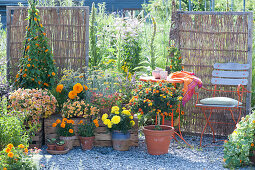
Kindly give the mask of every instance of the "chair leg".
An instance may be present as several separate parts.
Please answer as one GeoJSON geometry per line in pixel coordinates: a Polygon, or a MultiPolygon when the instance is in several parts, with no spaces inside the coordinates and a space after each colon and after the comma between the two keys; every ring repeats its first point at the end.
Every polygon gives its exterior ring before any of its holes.
{"type": "Polygon", "coordinates": [[[237,123],[240,121],[242,108],[237,109],[239,110],[239,114],[238,118],[237,123]]]}
{"type": "Polygon", "coordinates": [[[231,109],[228,110],[232,113],[231,114],[232,118],[235,124],[237,124],[236,119],[235,121],[233,113],[231,109]]]}
{"type": "Polygon", "coordinates": [[[210,114],[208,118],[208,123],[213,133],[213,144],[215,141],[215,132],[211,124],[210,120],[212,113],[212,109],[210,109],[210,114]]]}
{"type": "Polygon", "coordinates": [[[205,112],[205,109],[202,109],[204,114],[205,120],[206,118],[206,123],[201,134],[200,143],[200,148],[202,144],[202,140],[204,132],[207,126],[208,122],[205,112]]]}

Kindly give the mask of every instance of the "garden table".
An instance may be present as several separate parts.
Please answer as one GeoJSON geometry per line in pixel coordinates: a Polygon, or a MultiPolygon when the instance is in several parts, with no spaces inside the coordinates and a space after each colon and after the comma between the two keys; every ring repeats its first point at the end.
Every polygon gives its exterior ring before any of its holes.
{"type": "MultiPolygon", "coordinates": [[[[141,76],[139,79],[140,81],[149,82],[158,82],[162,81],[162,79],[156,79],[152,76],[144,76],[146,77],[141,76]]],[[[178,122],[179,122],[178,126],[179,134],[175,129],[175,133],[174,134],[178,135],[187,145],[191,147],[191,145],[186,142],[182,135],[181,129],[180,126],[180,122],[181,112],[179,112],[178,122]]],[[[174,79],[170,79],[168,76],[166,80],[164,80],[163,81],[174,84],[175,85],[176,83],[180,83],[180,84],[184,83],[184,81],[179,79],[178,80],[174,79]]],[[[171,126],[174,127],[173,113],[171,116],[171,126]]],[[[177,140],[173,134],[173,138],[177,141],[177,140]]],[[[180,108],[180,103],[178,107],[180,108]]],[[[164,122],[163,123],[164,125],[164,122]]]]}

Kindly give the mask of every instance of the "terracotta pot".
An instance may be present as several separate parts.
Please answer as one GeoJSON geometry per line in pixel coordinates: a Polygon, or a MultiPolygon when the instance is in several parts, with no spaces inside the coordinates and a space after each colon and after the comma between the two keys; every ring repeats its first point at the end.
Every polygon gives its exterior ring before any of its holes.
{"type": "Polygon", "coordinates": [[[65,147],[65,143],[64,145],[56,145],[56,150],[59,151],[64,151],[65,147]]]}
{"type": "Polygon", "coordinates": [[[253,152],[253,155],[249,157],[250,161],[254,164],[255,164],[255,151],[251,151],[253,152]]]}
{"type": "Polygon", "coordinates": [[[95,136],[89,137],[83,137],[79,136],[80,143],[83,150],[91,150],[93,148],[94,144],[95,136]]]}
{"type": "Polygon", "coordinates": [[[75,137],[75,136],[70,137],[66,137],[60,136],[60,140],[64,140],[65,141],[65,145],[69,150],[73,149],[73,144],[75,137]]]}
{"type": "Polygon", "coordinates": [[[129,150],[130,144],[130,134],[129,132],[125,134],[119,131],[113,131],[112,134],[112,141],[113,149],[120,151],[125,151],[129,150]]]}
{"type": "Polygon", "coordinates": [[[155,125],[144,126],[143,130],[145,137],[148,153],[152,155],[157,155],[166,154],[168,153],[168,149],[170,144],[170,140],[171,140],[174,133],[174,128],[170,126],[164,125],[160,125],[160,126],[162,130],[153,130],[155,127],[155,125]]]}
{"type": "Polygon", "coordinates": [[[56,146],[56,144],[47,144],[48,148],[48,150],[55,150],[56,146]]]}

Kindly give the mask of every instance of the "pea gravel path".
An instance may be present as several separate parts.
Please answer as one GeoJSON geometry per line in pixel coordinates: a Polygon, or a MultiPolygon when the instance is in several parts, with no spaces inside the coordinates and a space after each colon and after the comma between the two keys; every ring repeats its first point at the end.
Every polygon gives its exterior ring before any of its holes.
{"type": "MultiPolygon", "coordinates": [[[[172,140],[170,145],[168,154],[158,156],[154,156],[147,154],[146,145],[144,142],[144,137],[140,137],[139,147],[131,147],[129,151],[122,152],[113,150],[111,147],[95,147],[90,151],[84,151],[79,147],[75,148],[65,155],[52,155],[48,154],[46,150],[46,146],[44,146],[41,153],[35,157],[35,160],[39,162],[40,169],[51,170],[84,170],[82,169],[91,170],[98,169],[102,170],[117,169],[125,170],[124,169],[134,170],[153,169],[158,169],[162,170],[166,169],[178,169],[182,170],[187,169],[206,169],[216,169],[218,170],[225,169],[223,166],[223,147],[218,147],[214,146],[206,147],[202,149],[198,149],[200,137],[196,136],[185,136],[185,138],[190,144],[194,146],[194,149],[189,148],[181,142],[182,143],[178,143],[172,140]]],[[[204,137],[203,143],[208,144],[212,141],[212,137],[204,137]]],[[[252,170],[252,167],[247,168],[252,170]]]]}

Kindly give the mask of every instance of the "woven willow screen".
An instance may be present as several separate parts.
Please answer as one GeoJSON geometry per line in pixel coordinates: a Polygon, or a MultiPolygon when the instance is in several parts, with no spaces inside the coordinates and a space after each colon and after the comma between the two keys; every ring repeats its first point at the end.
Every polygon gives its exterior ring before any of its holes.
{"type": "MultiPolygon", "coordinates": [[[[170,39],[174,41],[179,48],[183,59],[184,70],[187,71],[194,72],[197,77],[201,78],[204,87],[210,89],[214,88],[211,82],[213,66],[214,63],[236,62],[241,64],[248,63],[252,66],[252,26],[253,18],[252,13],[246,12],[189,12],[179,11],[173,13],[173,21],[170,35],[170,39]]],[[[202,112],[200,108],[194,108],[196,100],[193,95],[193,99],[188,102],[184,108],[185,116],[182,127],[185,132],[200,133],[206,122],[202,112]]],[[[213,124],[217,135],[227,135],[232,132],[234,128],[233,124],[226,125],[218,124],[213,124]]],[[[230,113],[226,111],[220,111],[217,114],[213,114],[211,120],[218,122],[232,122],[230,113]]],[[[249,112],[251,97],[249,93],[244,103],[246,103],[246,109],[243,109],[243,116],[249,112]]],[[[202,90],[198,90],[200,93],[200,99],[210,97],[213,95],[202,90]]],[[[232,97],[238,100],[238,97],[233,94],[226,93],[224,94],[217,94],[216,96],[232,97]]],[[[252,68],[250,68],[249,73],[250,73],[249,82],[247,88],[251,91],[251,72],[252,68]]],[[[221,90],[225,90],[230,89],[234,91],[235,87],[231,87],[221,86],[221,90]]],[[[235,116],[237,116],[238,112],[235,112],[235,116]]],[[[211,130],[208,127],[207,130],[211,130]]]]}
{"type": "MultiPolygon", "coordinates": [[[[49,43],[52,48],[53,54],[60,72],[63,68],[73,69],[82,68],[88,64],[89,23],[89,7],[38,7],[41,18],[41,22],[46,30],[46,35],[49,40],[49,43]]],[[[8,70],[8,80],[12,79],[14,75],[16,75],[18,69],[17,67],[19,59],[23,56],[24,50],[24,39],[26,32],[26,27],[28,23],[28,20],[25,20],[27,16],[27,7],[7,7],[7,48],[8,70]]]]}

